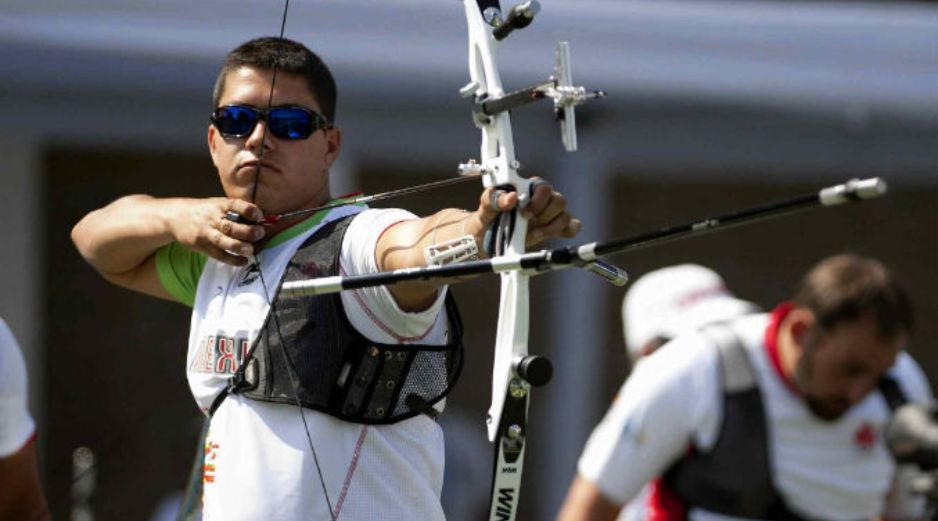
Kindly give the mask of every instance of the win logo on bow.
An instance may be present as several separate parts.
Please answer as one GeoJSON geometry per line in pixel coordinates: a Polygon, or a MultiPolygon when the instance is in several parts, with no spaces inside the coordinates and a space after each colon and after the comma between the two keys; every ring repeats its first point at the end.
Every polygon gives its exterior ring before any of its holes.
{"type": "Polygon", "coordinates": [[[515,495],[514,489],[508,488],[499,489],[498,499],[498,503],[495,510],[495,519],[508,521],[507,520],[512,519],[512,513],[514,509],[515,495]]]}

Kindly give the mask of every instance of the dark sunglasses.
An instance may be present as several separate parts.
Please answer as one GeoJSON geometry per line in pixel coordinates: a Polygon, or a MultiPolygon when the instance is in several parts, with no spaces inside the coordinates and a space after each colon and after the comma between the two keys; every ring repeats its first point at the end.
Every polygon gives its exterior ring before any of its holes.
{"type": "Polygon", "coordinates": [[[215,109],[211,115],[210,120],[224,138],[244,138],[251,134],[259,120],[264,120],[267,124],[270,131],[277,138],[289,140],[295,140],[306,139],[318,129],[328,129],[332,126],[323,115],[309,109],[298,106],[279,106],[268,109],[260,109],[245,105],[227,105],[215,109]]]}

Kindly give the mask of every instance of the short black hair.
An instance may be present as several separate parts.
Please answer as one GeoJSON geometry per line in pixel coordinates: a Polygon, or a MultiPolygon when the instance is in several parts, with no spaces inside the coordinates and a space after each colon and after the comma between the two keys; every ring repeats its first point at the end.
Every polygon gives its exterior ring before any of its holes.
{"type": "Polygon", "coordinates": [[[815,316],[818,326],[824,330],[829,330],[839,323],[869,316],[875,320],[882,338],[897,338],[900,333],[911,334],[914,326],[914,315],[912,303],[905,290],[901,287],[887,268],[877,260],[852,254],[843,254],[824,259],[805,275],[793,300],[795,305],[809,309],[815,316]]]}
{"type": "Polygon", "coordinates": [[[227,55],[217,76],[213,94],[213,108],[217,107],[225,86],[225,80],[228,73],[241,67],[249,67],[266,70],[275,70],[286,73],[297,75],[306,79],[309,90],[317,102],[323,114],[331,124],[335,119],[337,90],[335,81],[328,67],[319,56],[300,43],[289,39],[276,37],[259,37],[241,44],[227,55]]]}

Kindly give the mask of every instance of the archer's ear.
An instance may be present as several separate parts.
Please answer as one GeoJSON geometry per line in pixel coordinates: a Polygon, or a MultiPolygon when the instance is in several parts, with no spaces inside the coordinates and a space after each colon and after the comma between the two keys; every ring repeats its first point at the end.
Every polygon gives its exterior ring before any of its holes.
{"type": "Polygon", "coordinates": [[[210,154],[212,157],[213,164],[217,167],[216,154],[216,145],[215,140],[218,136],[217,133],[217,129],[211,124],[209,124],[207,130],[207,142],[210,154]]]}
{"type": "Polygon", "coordinates": [[[808,341],[809,337],[813,332],[816,321],[814,314],[809,310],[805,308],[794,308],[786,318],[789,322],[791,337],[797,347],[801,350],[803,350],[808,341]]]}
{"type": "Polygon", "coordinates": [[[327,148],[325,158],[327,168],[331,167],[338,158],[340,153],[342,140],[341,129],[334,127],[325,131],[326,144],[327,148]]]}

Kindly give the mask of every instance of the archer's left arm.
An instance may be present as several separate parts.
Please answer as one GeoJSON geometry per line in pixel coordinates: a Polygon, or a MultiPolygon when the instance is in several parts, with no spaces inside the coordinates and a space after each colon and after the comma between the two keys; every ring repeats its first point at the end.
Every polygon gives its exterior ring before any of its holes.
{"type": "MultiPolygon", "coordinates": [[[[498,194],[495,201],[497,210],[493,207],[491,195],[494,188],[488,188],[481,194],[479,207],[473,212],[456,209],[446,209],[424,218],[401,222],[388,229],[378,242],[375,249],[375,257],[379,270],[384,271],[423,266],[427,265],[424,252],[426,247],[469,235],[473,237],[479,250],[480,258],[486,257],[483,246],[484,234],[499,213],[512,210],[518,203],[517,193],[511,192],[498,194]]],[[[531,246],[553,237],[571,238],[579,232],[582,223],[566,212],[566,199],[546,183],[537,183],[530,200],[522,214],[529,220],[527,245],[531,246]]],[[[407,282],[391,286],[389,290],[400,308],[405,311],[414,312],[426,309],[434,302],[438,288],[446,284],[445,280],[407,282]]]]}

